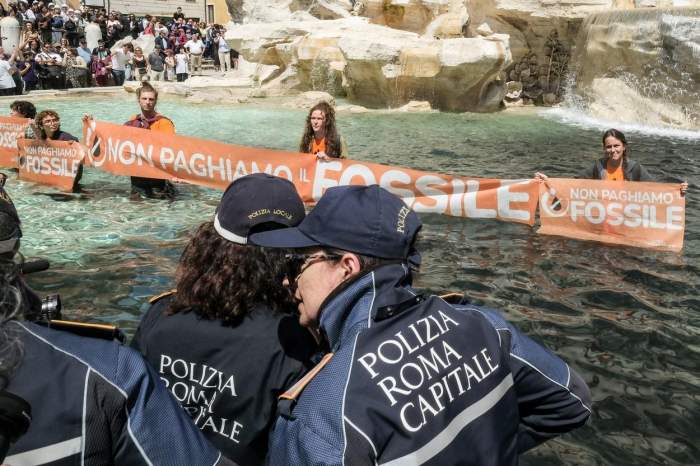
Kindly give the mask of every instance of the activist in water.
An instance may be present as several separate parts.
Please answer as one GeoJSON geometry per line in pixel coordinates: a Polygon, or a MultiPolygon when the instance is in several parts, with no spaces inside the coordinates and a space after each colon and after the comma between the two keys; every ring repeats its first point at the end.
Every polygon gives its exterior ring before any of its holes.
{"type": "Polygon", "coordinates": [[[337,130],[335,118],[335,112],[332,106],[326,102],[320,102],[311,108],[307,116],[303,135],[299,147],[299,151],[303,153],[311,153],[321,160],[327,160],[331,158],[347,158],[347,147],[345,141],[339,134],[337,130]]]}
{"type": "MultiPolygon", "coordinates": [[[[158,92],[153,86],[145,81],[137,91],[137,97],[141,112],[131,118],[124,124],[127,126],[162,132],[171,134],[175,134],[175,126],[171,119],[157,112],[155,108],[157,104],[158,92]]],[[[172,198],[177,194],[174,186],[171,182],[166,180],[131,176],[132,195],[137,196],[142,195],[149,198],[172,198]]]]}
{"type": "Polygon", "coordinates": [[[469,305],[452,305],[436,296],[418,294],[411,286],[412,270],[421,261],[414,244],[421,226],[418,216],[397,197],[378,186],[345,186],[329,188],[315,207],[298,227],[253,234],[250,241],[261,246],[296,249],[296,253],[288,256],[288,281],[297,300],[301,324],[319,330],[330,350],[319,365],[281,397],[280,412],[271,440],[269,461],[273,465],[308,464],[407,464],[503,466],[518,464],[518,455],[553,437],[583,425],[591,413],[591,395],[585,382],[571,367],[503,319],[496,311],[469,305]]]}
{"type": "MultiPolygon", "coordinates": [[[[653,182],[655,180],[641,164],[631,159],[628,155],[628,146],[626,137],[622,132],[616,129],[608,129],[603,133],[602,142],[605,156],[597,160],[588,168],[579,173],[575,178],[615,181],[648,181],[653,182]]],[[[536,172],[534,178],[547,181],[548,177],[544,173],[536,172]]],[[[681,195],[685,195],[688,187],[688,182],[682,182],[680,188],[681,195]]]]}
{"type": "Polygon", "coordinates": [[[132,343],[157,370],[171,392],[206,436],[228,457],[244,465],[262,465],[267,451],[268,433],[273,423],[277,397],[308,369],[316,344],[310,332],[300,326],[296,318],[289,313],[294,310],[290,294],[282,285],[284,262],[279,252],[247,244],[248,235],[252,232],[297,225],[304,218],[304,207],[292,183],[284,179],[264,174],[254,174],[236,180],[226,190],[212,222],[202,223],[184,250],[176,275],[177,291],[153,299],[139,327],[132,343]]]}
{"type": "MultiPolygon", "coordinates": [[[[67,132],[61,130],[60,125],[60,116],[55,110],[43,110],[36,115],[34,128],[32,128],[34,133],[37,137],[37,139],[79,142],[78,138],[67,132]]],[[[74,181],[72,191],[75,192],[80,192],[80,183],[83,173],[83,163],[79,164],[74,181]]]]}

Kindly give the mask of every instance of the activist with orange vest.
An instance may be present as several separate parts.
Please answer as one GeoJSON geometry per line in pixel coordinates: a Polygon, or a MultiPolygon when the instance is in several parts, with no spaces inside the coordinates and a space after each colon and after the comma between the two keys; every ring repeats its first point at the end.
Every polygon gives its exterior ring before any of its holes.
{"type": "MultiPolygon", "coordinates": [[[[55,110],[44,110],[36,115],[35,120],[35,124],[32,128],[32,132],[37,136],[37,139],[61,141],[68,141],[79,142],[78,138],[67,132],[61,130],[60,125],[60,116],[55,110]]],[[[80,182],[83,172],[83,164],[80,162],[73,184],[72,191],[75,193],[80,192],[80,182]]]]}
{"type": "MultiPolygon", "coordinates": [[[[155,107],[157,103],[158,93],[156,89],[145,81],[137,91],[137,97],[141,109],[141,113],[132,117],[125,125],[132,127],[173,134],[175,133],[175,125],[170,119],[156,112],[155,107]]],[[[150,198],[174,198],[176,191],[172,183],[166,180],[160,179],[137,177],[131,176],[132,195],[143,195],[150,198]]]]}
{"type": "Polygon", "coordinates": [[[335,114],[332,106],[325,102],[320,102],[311,108],[306,120],[305,130],[300,143],[299,152],[306,153],[311,153],[321,160],[328,160],[331,158],[347,158],[347,147],[343,138],[338,134],[335,123],[335,114]]]}
{"type": "MultiPolygon", "coordinates": [[[[629,158],[627,154],[627,141],[625,136],[621,131],[614,129],[609,129],[603,133],[602,140],[605,157],[598,159],[588,168],[577,175],[576,178],[615,181],[639,181],[653,182],[655,180],[641,164],[629,158]]],[[[688,182],[683,182],[680,187],[680,192],[683,197],[687,191],[688,182]]],[[[537,172],[534,177],[546,182],[548,177],[541,173],[537,172]]]]}

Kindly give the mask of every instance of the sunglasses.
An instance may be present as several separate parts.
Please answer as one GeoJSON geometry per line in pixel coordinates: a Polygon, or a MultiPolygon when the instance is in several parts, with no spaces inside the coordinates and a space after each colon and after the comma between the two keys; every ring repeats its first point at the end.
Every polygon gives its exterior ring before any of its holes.
{"type": "Polygon", "coordinates": [[[327,254],[320,252],[309,254],[285,254],[285,260],[286,276],[290,284],[294,284],[307,268],[316,263],[321,262],[338,260],[343,256],[336,254],[327,254]]]}

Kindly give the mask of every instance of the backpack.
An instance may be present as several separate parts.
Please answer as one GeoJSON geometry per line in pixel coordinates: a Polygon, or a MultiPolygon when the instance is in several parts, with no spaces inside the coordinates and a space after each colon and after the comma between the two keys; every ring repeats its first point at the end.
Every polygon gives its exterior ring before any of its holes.
{"type": "Polygon", "coordinates": [[[65,22],[64,27],[64,29],[67,31],[72,32],[76,30],[76,23],[69,19],[65,22]]]}

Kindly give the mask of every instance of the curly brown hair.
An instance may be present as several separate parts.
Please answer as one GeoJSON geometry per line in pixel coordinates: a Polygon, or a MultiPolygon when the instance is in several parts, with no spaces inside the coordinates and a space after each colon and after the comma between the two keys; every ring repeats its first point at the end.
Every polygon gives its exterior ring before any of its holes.
{"type": "Polygon", "coordinates": [[[168,314],[193,311],[200,317],[212,320],[220,320],[225,326],[234,326],[257,305],[263,305],[273,310],[280,311],[293,308],[290,291],[282,285],[286,270],[283,258],[284,252],[280,250],[266,249],[257,246],[236,244],[225,239],[216,232],[212,222],[204,222],[197,230],[183,251],[176,274],[177,292],[169,307],[168,314]]]}
{"type": "MultiPolygon", "coordinates": [[[[37,136],[41,139],[47,139],[47,135],[43,125],[44,118],[48,117],[52,117],[56,119],[60,120],[60,116],[56,111],[52,110],[43,110],[36,115],[35,120],[35,125],[39,128],[40,132],[37,136]]],[[[60,124],[58,129],[60,132],[60,124]]]]}
{"type": "Polygon", "coordinates": [[[336,128],[335,113],[333,107],[324,101],[312,107],[307,116],[303,136],[299,148],[299,152],[305,153],[309,153],[311,149],[311,143],[314,136],[314,132],[311,125],[311,116],[313,112],[319,110],[323,112],[325,116],[325,126],[324,124],[326,143],[326,154],[331,157],[340,157],[342,149],[341,145],[341,141],[336,128]]]}

